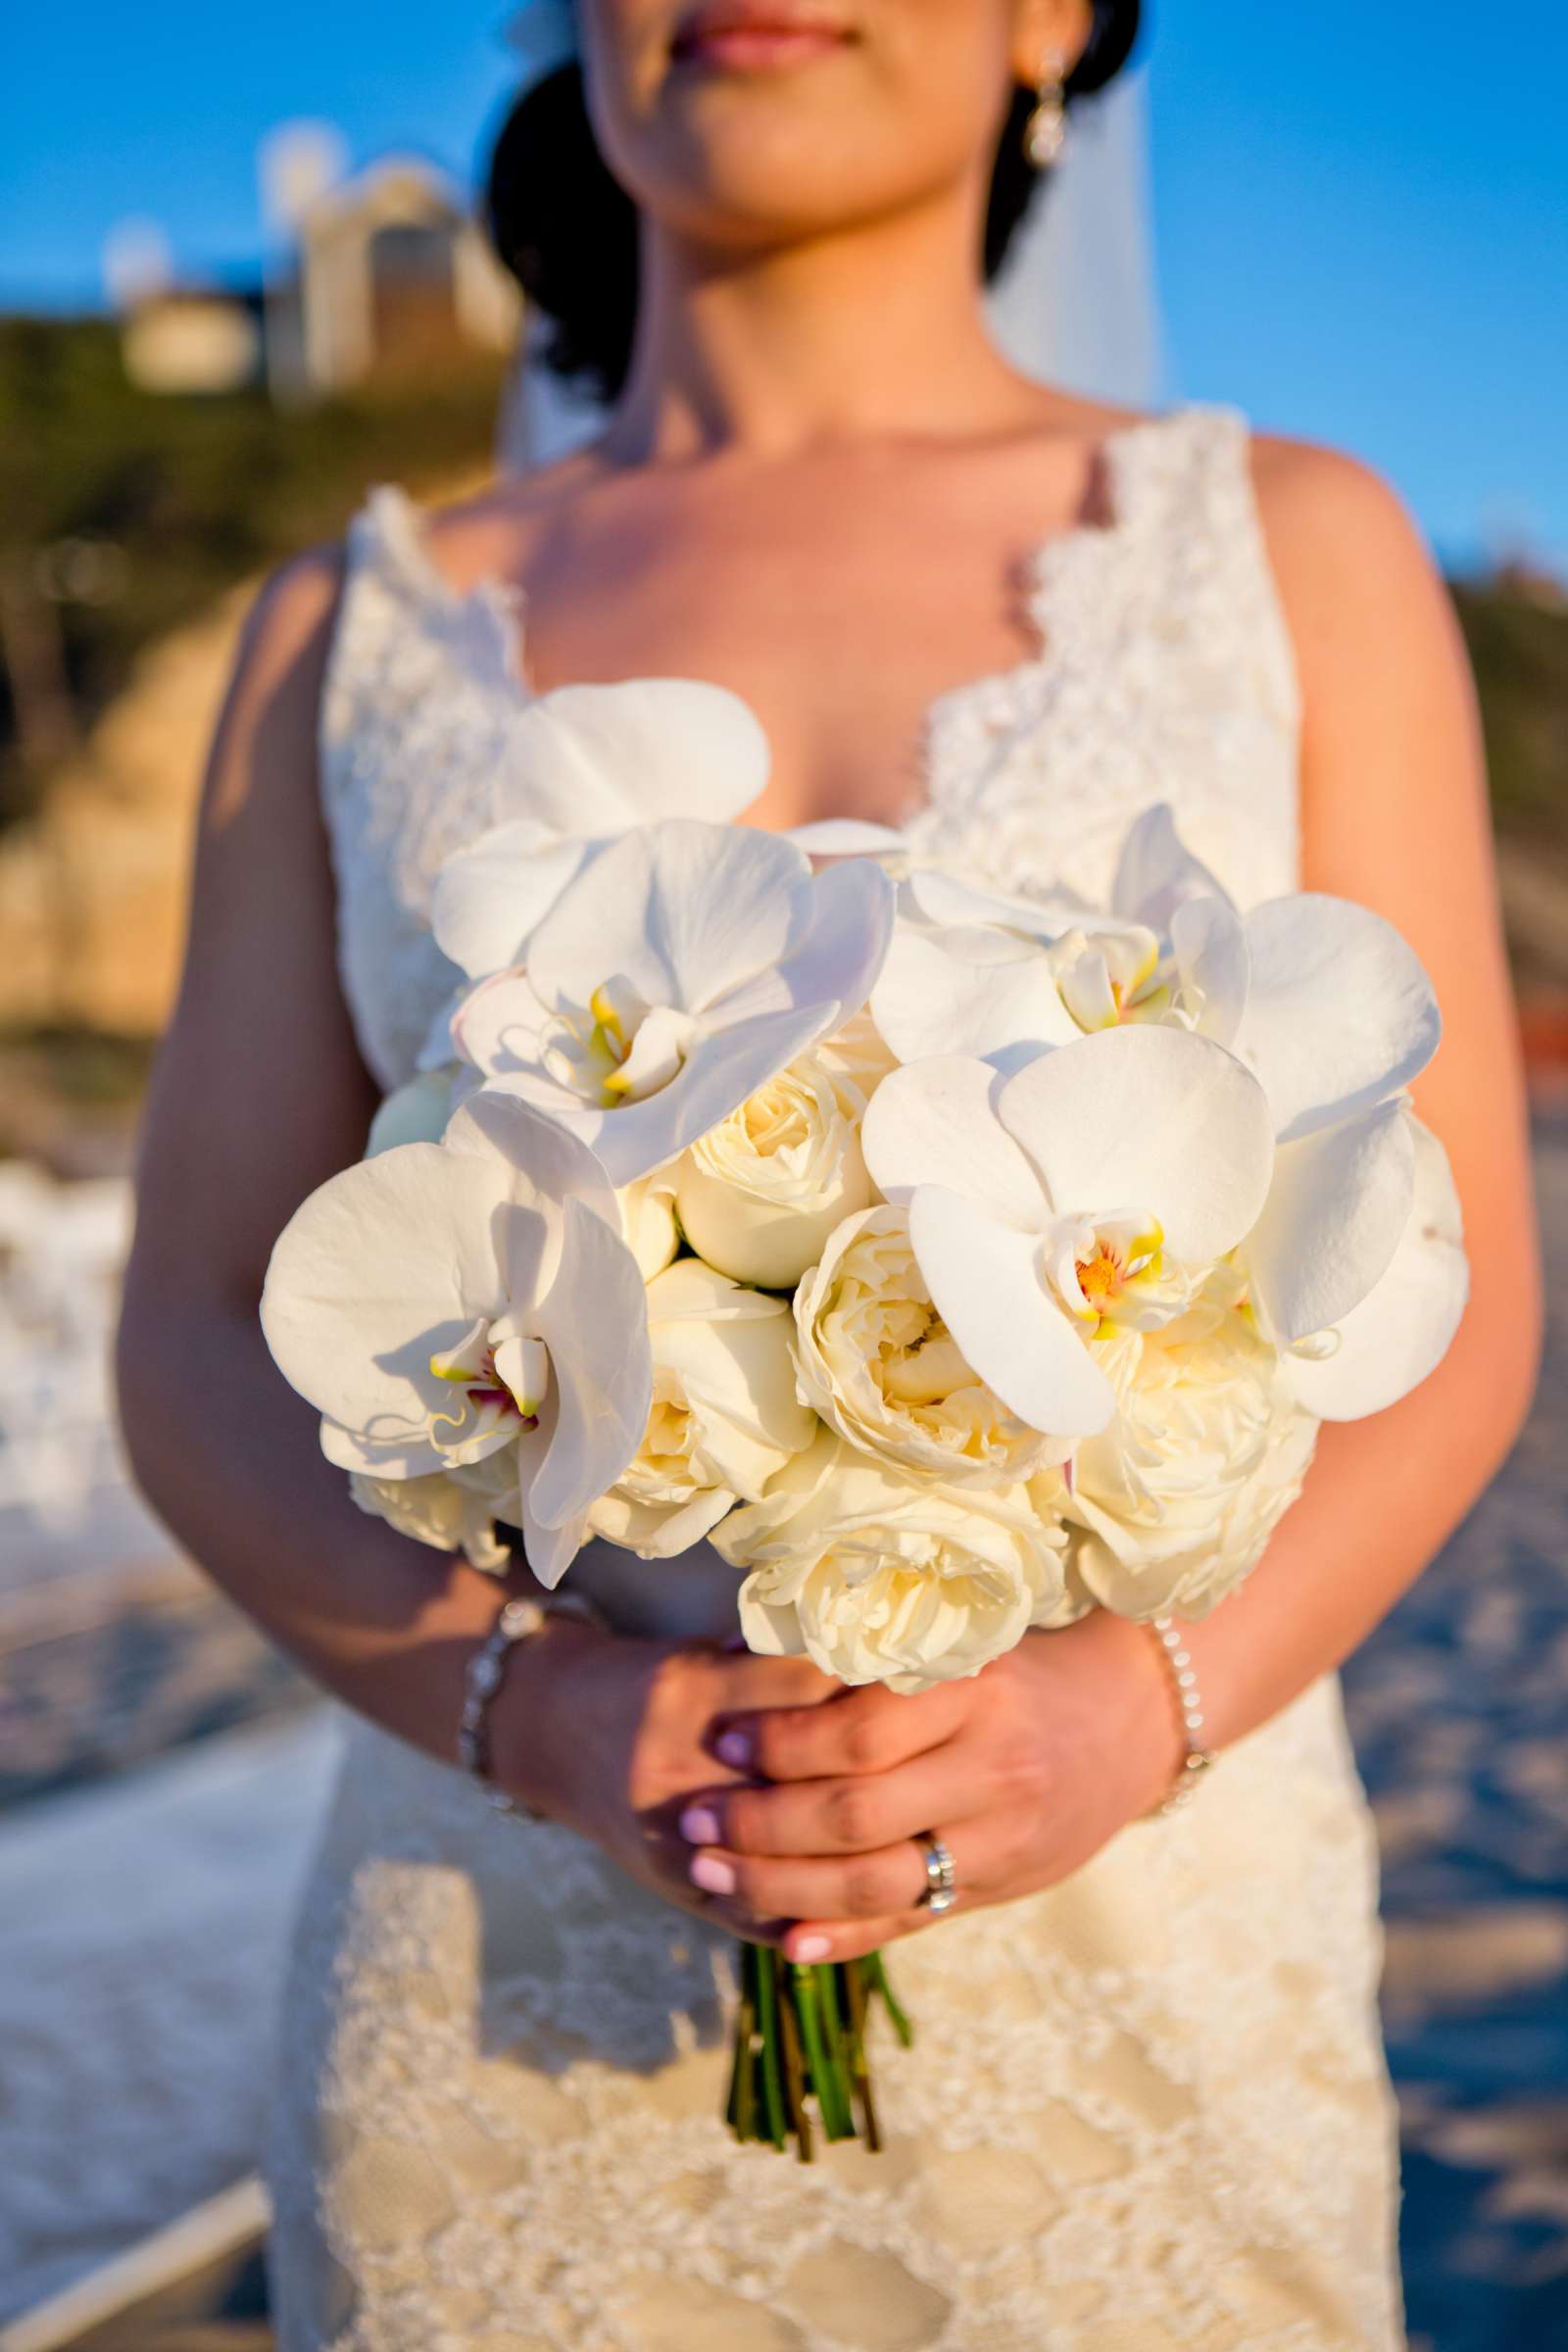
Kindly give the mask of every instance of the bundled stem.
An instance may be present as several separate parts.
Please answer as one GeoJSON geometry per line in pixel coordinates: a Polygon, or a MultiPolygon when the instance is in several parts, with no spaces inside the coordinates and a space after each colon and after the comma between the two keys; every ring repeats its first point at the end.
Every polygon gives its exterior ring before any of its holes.
{"type": "Polygon", "coordinates": [[[768,1945],[741,1943],[741,1984],[726,2117],[738,2139],[759,2141],[781,2150],[793,2143],[801,2162],[814,2159],[814,2127],[829,2140],[860,2137],[872,2152],[882,2146],[870,2077],[866,2031],[874,1997],[880,1998],[899,2040],[906,2046],[913,2036],[909,2022],[891,1991],[880,1952],[845,1963],[806,1965],[789,1962],[768,1945]]]}

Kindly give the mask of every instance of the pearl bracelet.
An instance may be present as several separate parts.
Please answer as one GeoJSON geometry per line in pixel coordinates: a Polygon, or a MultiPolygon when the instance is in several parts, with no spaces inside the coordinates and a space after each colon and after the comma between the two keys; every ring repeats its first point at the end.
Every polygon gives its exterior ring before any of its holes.
{"type": "Polygon", "coordinates": [[[1169,1616],[1152,1619],[1151,1628],[1161,1647],[1169,1672],[1188,1748],[1173,1785],[1162,1801],[1152,1809],[1152,1818],[1164,1817],[1185,1809],[1196,1793],[1199,1782],[1215,1765],[1215,1754],[1201,1742],[1204,1718],[1197,1674],[1182,1632],[1169,1616]]]}
{"type": "Polygon", "coordinates": [[[540,1823],[550,1817],[502,1789],[490,1776],[488,1708],[501,1685],[510,1653],[518,1642],[538,1636],[550,1616],[568,1616],[604,1629],[608,1620],[585,1594],[567,1592],[541,1597],[528,1594],[511,1596],[504,1604],[488,1636],[469,1660],[465,1675],[465,1694],[457,1738],[457,1756],[463,1768],[481,1783],[488,1803],[497,1810],[540,1823]]]}

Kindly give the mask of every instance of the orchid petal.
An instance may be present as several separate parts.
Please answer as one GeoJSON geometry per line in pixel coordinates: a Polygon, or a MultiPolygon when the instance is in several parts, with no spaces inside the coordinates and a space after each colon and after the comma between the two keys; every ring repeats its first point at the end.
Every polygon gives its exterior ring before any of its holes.
{"type": "Polygon", "coordinates": [[[1431,983],[1417,956],[1393,926],[1364,906],[1316,893],[1267,901],[1244,918],[1251,973],[1247,1006],[1234,1049],[1260,1079],[1269,1097],[1279,1138],[1290,1141],[1380,1102],[1410,1083],[1430,1059],[1439,1042],[1440,1020],[1431,983]]]}
{"type": "Polygon", "coordinates": [[[905,835],[893,827],[857,819],[831,818],[808,822],[787,829],[783,837],[812,858],[899,856],[908,853],[905,835]]]}
{"type": "Polygon", "coordinates": [[[1172,911],[1169,930],[1186,1008],[1196,1013],[1198,1031],[1222,1046],[1232,1046],[1245,1013],[1250,984],[1250,959],[1243,921],[1226,899],[1210,898],[1187,900],[1172,911]]]}
{"type": "Polygon", "coordinates": [[[550,1349],[555,1421],[547,1450],[528,1485],[529,1515],[539,1528],[556,1529],[584,1512],[621,1474],[641,1445],[653,1396],[645,1287],[634,1258],[613,1230],[576,1199],[564,1206],[558,1275],[535,1313],[539,1333],[550,1349]]]}
{"type": "MultiPolygon", "coordinates": [[[[385,1434],[371,1441],[326,1417],[320,1422],[319,1446],[325,1458],[338,1468],[385,1479],[402,1479],[449,1469],[448,1458],[422,1433],[426,1423],[421,1413],[417,1428],[401,1437],[385,1434]]],[[[392,1415],[378,1416],[376,1426],[388,1434],[395,1428],[392,1415]]],[[[499,1430],[494,1441],[496,1449],[507,1441],[507,1432],[499,1430]]]]}
{"type": "Polygon", "coordinates": [[[1229,896],[1212,872],[1185,848],[1168,803],[1152,805],[1132,825],[1122,845],[1110,901],[1116,914],[1135,919],[1168,936],[1177,907],[1192,900],[1212,898],[1230,906],[1229,896]]]}
{"type": "Polygon", "coordinates": [[[936,1055],[997,1056],[1012,1062],[1048,1045],[1067,1043],[1079,1035],[1047,957],[1039,948],[999,931],[956,930],[934,935],[902,928],[896,932],[871,1000],[872,1015],[880,1034],[902,1062],[910,1062],[936,1055]]]}
{"type": "Polygon", "coordinates": [[[1283,1360],[1284,1376],[1302,1406],[1323,1420],[1356,1420],[1391,1406],[1427,1377],[1445,1356],[1462,1318],[1469,1289],[1459,1202],[1443,1146],[1418,1120],[1410,1118],[1414,1154],[1413,1200],[1409,1219],[1389,1265],[1371,1291],[1338,1325],[1333,1351],[1319,1356],[1289,1354],[1283,1360]]]}
{"type": "Polygon", "coordinates": [[[1065,1215],[1135,1211],[1156,1218],[1175,1261],[1193,1268],[1221,1256],[1254,1226],[1268,1191],[1274,1151],[1267,1102],[1257,1082],[1222,1048],[1179,1028],[1134,1024],[1096,1033],[1039,1058],[1004,1082],[997,1097],[998,1116],[1037,1168],[1055,1212],[1065,1215]]]}
{"type": "Polygon", "coordinates": [[[1004,1129],[992,1104],[998,1082],[994,1070],[978,1059],[950,1056],[910,1063],[893,1071],[881,1083],[866,1109],[861,1130],[862,1154],[874,1182],[889,1200],[905,1199],[919,1185],[938,1185],[968,1199],[988,1213],[1025,1229],[1039,1229],[1045,1212],[1039,1182],[1024,1153],[1004,1129]]]}
{"type": "Polygon", "coordinates": [[[269,1347],[289,1384],[330,1419],[368,1438],[394,1437],[450,1403],[450,1390],[429,1371],[429,1356],[458,1343],[478,1315],[492,1316],[499,1304],[491,1220],[509,1193],[507,1172],[496,1163],[454,1154],[443,1144],[416,1143],[396,1148],[332,1176],[297,1208],[271,1251],[260,1314],[269,1347]]]}
{"type": "Polygon", "coordinates": [[[1082,1338],[1042,1284],[1038,1267],[1039,1236],[997,1221],[978,1203],[936,1185],[921,1185],[908,1202],[910,1241],[934,1303],[964,1358],[1009,1409],[1038,1431],[1065,1438],[1093,1434],[1106,1425],[1115,1410],[1114,1393],[1082,1338]]]}
{"type": "Polygon", "coordinates": [[[533,818],[520,818],[491,831],[446,859],[437,872],[432,892],[430,924],[437,946],[470,978],[479,979],[518,962],[534,929],[601,845],[586,838],[564,838],[533,818]]]}
{"type": "Polygon", "coordinates": [[[814,906],[809,864],[803,854],[775,836],[745,828],[673,819],[625,833],[606,847],[541,923],[530,945],[527,975],[540,1000],[553,1007],[587,1007],[596,990],[612,977],[623,980],[646,1003],[700,1013],[740,983],[784,962],[802,944],[811,927],[814,906]]]}
{"type": "Polygon", "coordinates": [[[1410,1215],[1414,1177],[1413,1120],[1402,1102],[1386,1104],[1279,1147],[1268,1200],[1256,1227],[1245,1245],[1245,1257],[1267,1326],[1283,1347],[1337,1324],[1366,1297],[1388,1266],[1410,1215]]]}
{"type": "Polygon", "coordinates": [[[830,867],[812,879],[810,926],[798,946],[778,966],[760,971],[728,992],[710,1010],[710,1019],[728,1023],[813,1004],[833,1003],[840,1006],[839,1019],[849,1018],[862,1008],[882,968],[893,935],[894,890],[883,870],[865,858],[858,858],[830,867]]]}
{"type": "Polygon", "coordinates": [[[526,1180],[520,1198],[530,1191],[554,1200],[578,1199],[619,1233],[619,1209],[605,1170],[592,1152],[551,1118],[522,1101],[486,1091],[470,1098],[454,1115],[445,1132],[444,1148],[469,1156],[493,1160],[526,1180]]]}
{"type": "Polygon", "coordinates": [[[749,706],[726,688],[691,679],[648,678],[608,685],[572,685],[545,694],[526,707],[515,721],[502,795],[523,815],[535,818],[564,836],[610,832],[673,815],[723,823],[737,815],[763,791],[771,762],[766,735],[749,706]]]}
{"type": "Polygon", "coordinates": [[[990,892],[941,868],[921,866],[911,873],[908,885],[909,897],[922,918],[943,928],[993,928],[1047,945],[1084,916],[1085,908],[1072,893],[1054,893],[1045,900],[990,892]]]}

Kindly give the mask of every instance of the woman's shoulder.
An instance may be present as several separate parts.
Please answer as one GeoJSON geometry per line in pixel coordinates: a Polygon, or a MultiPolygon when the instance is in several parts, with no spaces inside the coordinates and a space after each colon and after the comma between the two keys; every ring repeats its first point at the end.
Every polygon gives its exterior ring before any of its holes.
{"type": "Polygon", "coordinates": [[[1418,575],[1432,576],[1436,567],[1422,533],[1402,496],[1385,474],[1351,454],[1317,442],[1263,431],[1250,433],[1250,457],[1256,502],[1272,560],[1286,589],[1315,597],[1331,593],[1343,605],[1377,604],[1381,598],[1418,575]]]}

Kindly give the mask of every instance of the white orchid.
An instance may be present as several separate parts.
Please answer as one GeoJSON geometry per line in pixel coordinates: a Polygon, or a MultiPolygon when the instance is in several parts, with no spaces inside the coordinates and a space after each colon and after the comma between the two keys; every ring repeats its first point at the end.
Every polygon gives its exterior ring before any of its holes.
{"type": "Polygon", "coordinates": [[[601,850],[538,923],[519,968],[498,974],[469,993],[452,1024],[467,1084],[527,1099],[590,1144],[617,1185],[664,1166],[865,1001],[884,958],[892,924],[893,888],[876,864],[857,858],[813,876],[806,854],[776,836],[742,828],[672,819],[633,830],[601,850]]]}
{"type": "Polygon", "coordinates": [[[1065,1439],[1102,1430],[1115,1410],[1115,1392],[1093,1354],[1101,1331],[1159,1325],[1185,1309],[1197,1279],[1251,1230],[1268,1191],[1274,1152],[1267,1103],[1258,1082],[1219,1046],[1177,1027],[1116,1027],[1046,1053],[1004,1079],[981,1060],[950,1057],[909,1064],[886,1078],[867,1110],[861,1143],[872,1177],[888,1198],[907,1201],[911,1244],[935,1306],[963,1356],[1001,1400],[1032,1428],[1065,1439]]]}
{"type": "Polygon", "coordinates": [[[1412,1148],[1412,1179],[1408,1211],[1383,1270],[1355,1303],[1285,1354],[1281,1370],[1292,1393],[1306,1409],[1324,1420],[1350,1420],[1370,1415],[1398,1400],[1438,1366],[1455,1335],[1468,1298],[1468,1266],[1463,1248],[1461,1208],[1446,1152],[1437,1138],[1408,1112],[1400,1114],[1412,1148]]]}
{"type": "Polygon", "coordinates": [[[656,678],[607,686],[571,686],[541,696],[519,714],[500,794],[516,813],[446,860],[435,879],[430,923],[438,946],[472,981],[517,963],[534,929],[567,885],[608,841],[640,824],[676,816],[721,823],[738,816],[764,789],[771,761],[766,736],[748,705],[729,691],[694,680],[656,678]]]}
{"type": "Polygon", "coordinates": [[[586,1511],[626,1467],[643,1437],[652,1390],[643,1275],[619,1235],[620,1211],[603,1169],[580,1142],[527,1104],[499,1096],[477,1098],[455,1113],[440,1143],[402,1144],[332,1177],[297,1209],[273,1250],[261,1305],[264,1331],[284,1377],[322,1413],[322,1450],[341,1467],[371,1479],[408,1481],[494,1462],[510,1500],[494,1515],[522,1529],[529,1565],[546,1585],[558,1583],[582,1542],[586,1511]]]}

